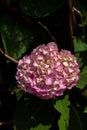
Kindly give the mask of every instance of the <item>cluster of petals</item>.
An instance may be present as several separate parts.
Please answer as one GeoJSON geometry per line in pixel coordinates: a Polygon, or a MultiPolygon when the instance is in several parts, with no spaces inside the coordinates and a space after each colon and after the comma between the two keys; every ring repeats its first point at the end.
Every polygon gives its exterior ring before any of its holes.
{"type": "Polygon", "coordinates": [[[58,51],[58,48],[56,44],[57,43],[51,42],[47,44],[48,45],[43,44],[34,49],[29,56],[25,56],[21,59],[19,60],[17,68],[16,79],[19,87],[26,92],[33,94],[41,98],[42,99],[47,99],[54,98],[63,94],[63,92],[67,89],[71,89],[76,85],[78,80],[79,80],[79,72],[80,72],[76,57],[69,51],[68,50],[64,50],[58,51]]]}

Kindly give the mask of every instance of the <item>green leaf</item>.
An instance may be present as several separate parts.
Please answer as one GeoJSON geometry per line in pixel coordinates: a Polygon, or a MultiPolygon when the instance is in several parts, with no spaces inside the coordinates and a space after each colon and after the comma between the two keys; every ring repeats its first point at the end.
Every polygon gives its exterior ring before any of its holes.
{"type": "Polygon", "coordinates": [[[82,113],[81,117],[80,117],[82,125],[83,130],[86,130],[87,128],[87,110],[86,113],[82,113]]]}
{"type": "Polygon", "coordinates": [[[49,130],[50,126],[48,125],[38,124],[40,125],[38,125],[35,127],[34,128],[30,128],[30,130],[49,130]]]}
{"type": "Polygon", "coordinates": [[[70,116],[69,125],[69,129],[67,130],[83,130],[82,125],[82,123],[80,119],[80,115],[78,113],[76,109],[73,105],[70,105],[70,116]]]}
{"type": "Polygon", "coordinates": [[[9,4],[15,0],[3,0],[8,4],[9,4]]]}
{"type": "MultiPolygon", "coordinates": [[[[3,15],[0,22],[1,32],[1,36],[4,48],[6,54],[16,59],[17,59],[21,58],[26,52],[26,54],[30,54],[33,49],[42,43],[43,43],[47,42],[47,38],[48,38],[47,34],[43,31],[45,29],[41,28],[41,29],[36,26],[32,23],[32,25],[28,25],[27,26],[26,21],[21,21],[24,19],[19,18],[19,19],[15,16],[13,15],[15,14],[7,13],[3,15]]],[[[31,21],[30,22],[31,24],[31,21]]]]}
{"type": "Polygon", "coordinates": [[[35,96],[30,95],[28,94],[24,94],[20,100],[19,102],[18,100],[15,116],[15,120],[16,124],[15,122],[16,128],[18,130],[49,130],[50,126],[51,127],[55,117],[55,110],[52,104],[52,102],[48,101],[41,100],[35,96]]]}
{"type": "Polygon", "coordinates": [[[14,130],[17,130],[15,124],[14,126],[14,130]]]}
{"type": "Polygon", "coordinates": [[[21,8],[21,9],[26,15],[34,17],[42,17],[46,16],[55,11],[59,8],[64,4],[65,0],[60,1],[62,0],[38,0],[40,1],[36,0],[19,0],[18,2],[21,8]]]}
{"type": "Polygon", "coordinates": [[[63,100],[62,98],[60,101],[60,99],[56,101],[55,105],[54,106],[55,109],[61,114],[60,119],[58,122],[59,130],[67,130],[68,129],[69,117],[69,108],[68,108],[70,104],[69,100],[68,99],[68,95],[66,95],[63,100]]]}
{"type": "Polygon", "coordinates": [[[85,66],[80,74],[80,78],[76,86],[78,88],[83,89],[87,84],[87,66],[85,66]]]}
{"type": "Polygon", "coordinates": [[[26,26],[26,24],[21,21],[18,21],[16,17],[15,17],[10,14],[7,14],[3,16],[1,20],[1,36],[5,52],[7,54],[16,59],[19,59],[27,50],[30,46],[34,38],[34,36],[31,29],[26,26]]]}
{"type": "Polygon", "coordinates": [[[77,37],[74,37],[73,43],[74,41],[74,50],[75,52],[79,52],[86,51],[87,49],[87,45],[84,41],[77,37]]]}
{"type": "Polygon", "coordinates": [[[75,58],[76,56],[79,67],[80,69],[82,67],[84,63],[83,62],[83,56],[82,58],[79,52],[78,52],[76,53],[75,54],[75,58]]]}

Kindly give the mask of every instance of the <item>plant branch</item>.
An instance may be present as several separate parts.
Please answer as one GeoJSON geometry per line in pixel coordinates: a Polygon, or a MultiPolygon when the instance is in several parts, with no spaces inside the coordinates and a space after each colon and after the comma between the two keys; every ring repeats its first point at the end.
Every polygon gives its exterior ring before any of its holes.
{"type": "Polygon", "coordinates": [[[38,23],[45,31],[46,29],[46,31],[55,43],[57,43],[56,39],[55,38],[51,33],[47,27],[47,25],[46,27],[43,23],[42,24],[39,20],[38,23]]]}
{"type": "MultiPolygon", "coordinates": [[[[77,13],[80,17],[81,19],[81,23],[83,23],[83,18],[82,14],[79,10],[74,7],[73,8],[73,12],[77,13]]],[[[84,30],[82,30],[84,35],[85,31],[84,25],[82,29],[84,30]]],[[[74,24],[76,24],[75,18],[74,20],[74,24]]]]}
{"type": "Polygon", "coordinates": [[[10,56],[4,53],[2,49],[0,47],[0,53],[9,60],[17,64],[18,64],[18,61],[13,58],[10,56]]]}
{"type": "Polygon", "coordinates": [[[69,25],[70,35],[70,39],[71,51],[73,52],[74,51],[73,38],[73,0],[68,0],[69,12],[69,25]]]}

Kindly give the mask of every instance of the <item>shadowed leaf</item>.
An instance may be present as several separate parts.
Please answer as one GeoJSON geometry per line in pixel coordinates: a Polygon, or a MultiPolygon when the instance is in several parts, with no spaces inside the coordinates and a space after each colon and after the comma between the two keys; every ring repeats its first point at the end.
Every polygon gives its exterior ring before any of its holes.
{"type": "Polygon", "coordinates": [[[68,99],[68,95],[67,95],[63,98],[65,99],[60,100],[60,99],[56,101],[56,102],[54,106],[56,110],[60,113],[61,113],[61,114],[60,118],[58,122],[59,130],[67,130],[68,129],[69,121],[69,108],[68,108],[70,104],[69,100],[68,99]]]}

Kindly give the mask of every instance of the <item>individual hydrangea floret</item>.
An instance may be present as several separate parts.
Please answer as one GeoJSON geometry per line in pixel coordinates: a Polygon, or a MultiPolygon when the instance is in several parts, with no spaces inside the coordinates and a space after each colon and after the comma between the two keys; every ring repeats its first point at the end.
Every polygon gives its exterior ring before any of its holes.
{"type": "Polygon", "coordinates": [[[47,99],[54,98],[63,94],[63,92],[67,89],[71,89],[76,85],[78,80],[79,80],[79,72],[80,72],[77,60],[74,55],[72,55],[70,51],[66,50],[61,50],[59,53],[56,43],[52,42],[51,42],[47,44],[48,45],[43,44],[34,49],[29,56],[25,56],[21,59],[19,60],[17,68],[16,79],[20,88],[26,92],[33,94],[41,98],[42,99],[47,99]]]}

